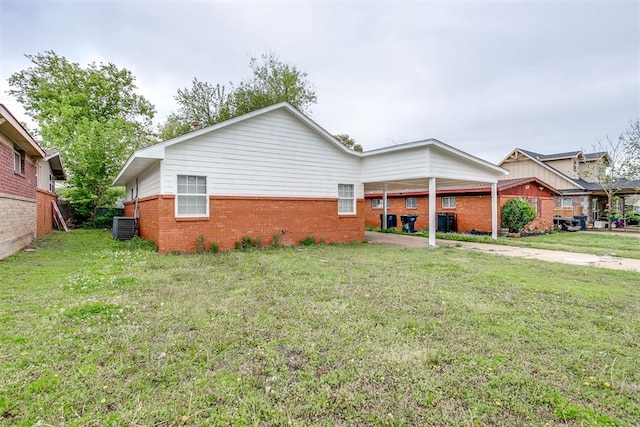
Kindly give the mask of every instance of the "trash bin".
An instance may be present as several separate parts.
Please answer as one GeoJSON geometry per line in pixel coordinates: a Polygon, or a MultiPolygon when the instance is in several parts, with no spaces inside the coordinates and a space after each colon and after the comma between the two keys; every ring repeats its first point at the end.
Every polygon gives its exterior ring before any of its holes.
{"type": "Polygon", "coordinates": [[[437,216],[438,221],[437,222],[437,232],[457,232],[456,217],[455,213],[438,213],[437,216]]]}
{"type": "MultiPolygon", "coordinates": [[[[386,228],[392,228],[396,227],[397,225],[397,215],[395,214],[387,214],[387,224],[386,228]]],[[[385,228],[384,225],[383,218],[384,214],[380,214],[380,228],[383,229],[385,228]]]]}
{"type": "Polygon", "coordinates": [[[410,233],[414,233],[415,231],[415,223],[417,219],[418,215],[414,214],[410,214],[412,215],[401,215],[401,221],[403,225],[402,227],[403,231],[410,233]]]}
{"type": "Polygon", "coordinates": [[[587,218],[589,217],[582,215],[577,215],[573,216],[573,218],[579,221],[580,229],[581,230],[586,230],[587,218]]]}

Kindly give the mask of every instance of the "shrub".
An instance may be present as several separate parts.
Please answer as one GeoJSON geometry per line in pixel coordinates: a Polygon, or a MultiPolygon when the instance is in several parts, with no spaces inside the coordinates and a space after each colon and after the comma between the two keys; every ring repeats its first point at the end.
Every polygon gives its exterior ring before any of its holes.
{"type": "Polygon", "coordinates": [[[214,242],[210,244],[210,252],[213,253],[219,253],[220,250],[219,247],[218,243],[214,242]]]}
{"type": "Polygon", "coordinates": [[[501,226],[509,229],[509,232],[516,233],[523,229],[531,221],[537,217],[535,211],[527,202],[515,199],[509,199],[502,208],[501,214],[502,218],[501,226]]]}
{"type": "Polygon", "coordinates": [[[316,244],[316,240],[314,237],[308,236],[300,241],[300,244],[304,246],[310,246],[316,244]]]}
{"type": "Polygon", "coordinates": [[[200,253],[204,253],[205,251],[205,239],[204,235],[199,235],[197,241],[197,252],[200,253]]]}

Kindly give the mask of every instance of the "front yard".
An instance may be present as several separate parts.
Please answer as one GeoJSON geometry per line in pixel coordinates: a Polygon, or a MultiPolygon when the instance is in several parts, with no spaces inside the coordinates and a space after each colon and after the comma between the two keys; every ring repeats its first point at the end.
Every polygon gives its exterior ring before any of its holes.
{"type": "Polygon", "coordinates": [[[363,244],[286,248],[219,254],[161,255],[133,242],[116,242],[104,231],[79,230],[56,234],[39,243],[35,251],[17,254],[0,262],[0,421],[13,425],[267,425],[635,425],[640,416],[640,294],[638,274],[501,257],[452,247],[414,250],[363,244]]]}

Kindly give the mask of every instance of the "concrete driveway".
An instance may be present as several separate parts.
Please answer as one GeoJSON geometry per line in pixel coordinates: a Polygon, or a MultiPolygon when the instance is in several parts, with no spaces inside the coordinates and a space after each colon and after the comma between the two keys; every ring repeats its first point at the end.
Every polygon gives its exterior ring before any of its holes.
{"type": "MultiPolygon", "coordinates": [[[[591,266],[610,269],[632,271],[640,273],[640,259],[619,258],[619,257],[547,250],[501,245],[443,240],[437,239],[436,246],[454,246],[466,249],[478,250],[499,255],[516,257],[574,265],[591,266]]],[[[367,242],[374,244],[383,244],[411,248],[428,248],[428,239],[423,237],[366,231],[365,236],[367,242]]]]}

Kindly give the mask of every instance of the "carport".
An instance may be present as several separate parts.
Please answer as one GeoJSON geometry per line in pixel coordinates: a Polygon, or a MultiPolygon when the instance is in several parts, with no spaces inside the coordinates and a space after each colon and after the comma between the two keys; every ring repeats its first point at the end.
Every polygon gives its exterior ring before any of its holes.
{"type": "MultiPolygon", "coordinates": [[[[491,185],[492,209],[492,238],[497,240],[497,202],[497,182],[499,177],[508,175],[508,171],[434,139],[429,139],[368,151],[362,154],[364,193],[383,193],[383,218],[387,218],[388,211],[387,192],[427,191],[435,196],[437,188],[457,186],[473,183],[485,183],[491,185]]],[[[429,197],[429,247],[436,247],[436,197],[429,197]]],[[[382,226],[386,227],[386,219],[382,226]]]]}

